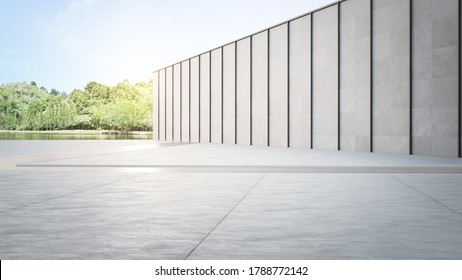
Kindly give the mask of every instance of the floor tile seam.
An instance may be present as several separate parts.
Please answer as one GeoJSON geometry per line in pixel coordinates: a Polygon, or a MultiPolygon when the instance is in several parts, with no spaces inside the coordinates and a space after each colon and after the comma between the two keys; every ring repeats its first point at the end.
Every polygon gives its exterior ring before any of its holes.
{"type": "Polygon", "coordinates": [[[462,213],[459,212],[445,204],[438,200],[434,198],[422,191],[405,182],[393,175],[389,174],[389,176],[393,178],[397,181],[418,193],[426,197],[434,202],[456,214],[461,217],[462,217],[462,213]]]}
{"type": "Polygon", "coordinates": [[[66,157],[62,158],[48,159],[43,159],[35,161],[29,162],[22,164],[16,164],[16,166],[27,165],[41,166],[42,165],[46,166],[46,164],[47,162],[58,161],[68,160],[79,159],[88,157],[101,156],[111,155],[128,152],[134,152],[132,151],[114,151],[116,152],[112,152],[97,154],[92,154],[77,156],[66,157]]]}
{"type": "MultiPolygon", "coordinates": [[[[320,243],[324,244],[341,243],[376,243],[385,242],[393,244],[413,243],[436,244],[462,244],[462,241],[428,241],[410,240],[396,241],[393,239],[385,239],[363,240],[342,240],[330,239],[326,240],[316,239],[303,239],[301,240],[297,240],[297,243],[307,243],[316,242],[316,244],[320,244],[320,243]]],[[[227,238],[216,238],[208,240],[215,241],[222,241],[231,242],[235,241],[241,243],[247,241],[240,238],[231,239],[227,238]]],[[[260,239],[256,242],[263,243],[274,242],[279,243],[283,243],[288,241],[286,240],[282,240],[260,239]]],[[[255,241],[249,240],[253,243],[255,241]]]]}
{"type": "MultiPolygon", "coordinates": [[[[462,242],[425,242],[427,241],[419,242],[412,242],[408,241],[404,242],[393,242],[389,240],[380,241],[380,240],[376,242],[372,241],[316,241],[316,244],[329,244],[342,243],[349,244],[353,243],[358,244],[362,243],[365,244],[376,244],[379,242],[390,242],[388,243],[394,245],[411,244],[424,244],[447,245],[451,244],[458,245],[462,245],[462,242]]],[[[237,239],[235,240],[222,240],[225,241],[235,241],[241,243],[246,243],[241,240],[242,239],[237,239]]],[[[262,240],[262,243],[268,243],[272,241],[267,241],[263,242],[262,240]]],[[[2,252],[9,252],[7,251],[6,251],[2,249],[2,252]]],[[[219,240],[212,240],[215,241],[221,241],[219,240]]],[[[189,240],[192,241],[194,240],[189,240]]],[[[306,243],[308,242],[303,242],[306,243]]],[[[14,251],[9,251],[12,252],[14,251]]]]}
{"type": "Polygon", "coordinates": [[[283,243],[289,242],[296,241],[296,243],[308,243],[312,242],[319,243],[333,243],[337,242],[342,243],[347,243],[351,242],[356,243],[382,243],[384,242],[396,244],[407,243],[411,242],[414,243],[444,244],[447,243],[462,244],[462,240],[443,241],[421,240],[416,239],[414,240],[406,240],[402,239],[398,240],[394,237],[386,238],[362,239],[363,240],[355,239],[350,240],[346,239],[342,239],[328,238],[324,239],[312,238],[286,238],[290,235],[285,234],[283,239],[279,238],[264,238],[246,239],[239,236],[235,238],[214,236],[215,237],[207,239],[211,241],[242,242],[248,242],[266,243],[270,242],[283,243]]]}
{"type": "MultiPolygon", "coordinates": [[[[301,164],[293,165],[288,164],[286,165],[250,164],[242,164],[238,163],[234,164],[218,164],[214,163],[210,164],[161,164],[152,163],[150,164],[135,164],[132,166],[136,166],[169,167],[204,167],[237,168],[270,168],[274,169],[283,168],[311,169],[322,168],[334,168],[357,169],[363,168],[366,169],[378,169],[382,168],[387,169],[393,168],[406,170],[409,169],[420,169],[418,168],[427,169],[433,168],[440,169],[461,169],[462,171],[462,166],[453,166],[449,165],[439,166],[432,165],[424,166],[405,166],[395,165],[391,166],[367,165],[327,165],[323,164],[311,165],[299,165],[301,164]]],[[[102,165],[115,166],[119,166],[119,164],[93,164],[97,166],[102,165]]],[[[116,153],[135,152],[133,151],[117,151],[119,152],[108,153],[111,154],[116,153]]],[[[86,156],[80,156],[77,158],[83,157],[87,157],[86,156]]],[[[97,155],[87,155],[90,156],[99,156],[97,155]]],[[[122,164],[123,167],[127,165],[122,164]]],[[[371,171],[372,174],[375,171],[371,171]]],[[[104,154],[98,154],[101,155],[106,155],[104,154]]],[[[74,165],[72,164],[66,164],[69,165],[74,165]]]]}
{"type": "Polygon", "coordinates": [[[9,175],[3,176],[2,179],[4,179],[8,178],[9,180],[9,178],[22,175],[23,174],[11,174],[9,175]]]}
{"type": "MultiPolygon", "coordinates": [[[[92,154],[80,156],[75,156],[67,157],[56,159],[51,159],[39,160],[26,163],[26,164],[31,165],[35,165],[52,161],[67,160],[83,158],[87,157],[100,156],[110,155],[123,153],[140,151],[147,150],[152,150],[160,148],[165,148],[181,146],[183,145],[165,145],[159,144],[160,146],[151,147],[142,149],[124,151],[120,151],[121,148],[117,148],[120,150],[116,151],[113,151],[105,153],[97,154],[92,154]]],[[[96,150],[90,150],[90,152],[93,151],[98,151],[96,150]]],[[[127,146],[123,148],[129,147],[133,147],[131,146],[127,146]]],[[[85,150],[83,151],[87,151],[89,150],[85,150]]]]}
{"type": "MultiPolygon", "coordinates": [[[[154,169],[153,172],[159,170],[165,172],[207,172],[214,173],[218,172],[233,173],[255,173],[296,174],[355,174],[359,175],[398,174],[441,174],[462,175],[462,168],[457,168],[461,170],[456,170],[452,167],[437,167],[438,171],[429,172],[417,169],[413,170],[367,170],[369,167],[357,166],[339,166],[276,166],[254,165],[203,165],[191,164],[187,165],[183,164],[123,164],[91,163],[52,163],[53,161],[44,161],[20,164],[16,164],[16,167],[37,168],[104,168],[108,169],[125,168],[137,168],[154,169]],[[331,170],[331,168],[339,168],[342,170],[331,170]],[[365,168],[366,170],[361,170],[361,168],[365,168]]],[[[69,159],[62,159],[63,162],[69,159]]]]}
{"type": "Polygon", "coordinates": [[[259,185],[268,174],[266,172],[249,190],[230,210],[227,214],[225,214],[219,222],[212,228],[196,246],[185,256],[184,260],[187,260],[195,251],[211,234],[214,230],[218,228],[220,224],[222,224],[225,219],[232,213],[249,194],[259,185]]]}
{"type": "Polygon", "coordinates": [[[44,203],[55,200],[70,196],[90,190],[97,189],[95,188],[103,187],[108,185],[117,183],[139,177],[148,174],[137,174],[136,176],[132,176],[128,178],[124,178],[113,181],[107,183],[101,184],[87,188],[79,190],[65,194],[40,201],[36,202],[26,205],[19,206],[5,211],[0,211],[0,214],[6,214],[14,211],[32,206],[38,205],[44,203]]]}

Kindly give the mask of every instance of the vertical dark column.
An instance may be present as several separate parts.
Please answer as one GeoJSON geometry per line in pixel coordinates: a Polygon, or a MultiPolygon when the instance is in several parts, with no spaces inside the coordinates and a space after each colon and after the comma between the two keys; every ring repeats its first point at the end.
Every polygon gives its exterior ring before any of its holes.
{"type": "Polygon", "coordinates": [[[201,140],[201,55],[198,55],[198,100],[199,98],[198,105],[198,115],[199,113],[198,124],[199,128],[198,135],[198,141],[200,144],[201,140]]]}
{"type": "Polygon", "coordinates": [[[209,143],[211,143],[212,128],[211,128],[212,110],[211,111],[212,105],[212,94],[211,96],[212,80],[212,53],[210,50],[209,55],[209,143]]]}
{"type": "Polygon", "coordinates": [[[158,101],[157,106],[158,104],[157,112],[158,116],[157,121],[157,128],[158,132],[157,134],[158,142],[160,139],[160,70],[157,72],[158,76],[158,88],[157,95],[158,101]]]}
{"type": "Polygon", "coordinates": [[[409,42],[410,46],[409,63],[409,92],[410,96],[409,111],[410,109],[409,116],[409,152],[412,156],[413,152],[412,137],[412,132],[413,124],[412,126],[413,117],[412,113],[413,97],[412,90],[413,92],[413,80],[412,76],[413,68],[412,66],[413,62],[413,33],[412,29],[413,25],[412,23],[413,19],[413,1],[409,0],[409,6],[410,10],[409,19],[409,29],[410,35],[409,42]]]}
{"type": "Polygon", "coordinates": [[[339,1],[337,4],[337,57],[338,61],[337,70],[337,93],[338,97],[337,104],[337,136],[337,150],[340,150],[340,146],[341,140],[340,142],[341,125],[340,127],[341,118],[340,114],[341,108],[341,104],[340,85],[341,87],[340,80],[340,62],[341,57],[340,50],[340,35],[341,37],[340,31],[341,11],[340,7],[341,3],[339,1]]]}
{"type": "Polygon", "coordinates": [[[253,100],[252,96],[252,92],[253,84],[252,86],[253,80],[252,66],[253,62],[252,63],[253,55],[252,57],[253,49],[253,36],[252,34],[249,38],[250,42],[250,84],[250,97],[249,95],[250,101],[250,141],[250,145],[252,145],[252,128],[253,130],[252,123],[252,118],[253,120],[252,111],[252,104],[253,100]]]}
{"type": "Polygon", "coordinates": [[[290,21],[288,21],[287,24],[287,147],[290,147],[290,21]]]}
{"type": "Polygon", "coordinates": [[[179,76],[180,82],[180,110],[180,142],[182,142],[182,125],[183,121],[182,114],[182,82],[183,84],[182,75],[182,62],[180,62],[180,78],[179,76]]]}
{"type": "Polygon", "coordinates": [[[268,29],[267,32],[267,146],[270,146],[270,29],[268,29]]]}
{"type": "Polygon", "coordinates": [[[164,68],[164,123],[165,121],[164,130],[164,141],[168,140],[167,139],[167,102],[167,68],[164,68]]]}
{"type": "Polygon", "coordinates": [[[310,120],[310,129],[311,127],[310,136],[310,148],[313,149],[313,98],[313,13],[311,13],[310,16],[310,115],[311,113],[310,120]]]}
{"type": "Polygon", "coordinates": [[[235,41],[235,58],[234,56],[235,64],[235,84],[235,144],[237,144],[237,41],[235,41]]]}
{"type": "Polygon", "coordinates": [[[223,123],[224,123],[223,118],[224,114],[223,113],[223,87],[224,89],[223,82],[223,59],[223,53],[224,49],[222,45],[221,50],[221,142],[223,145],[223,130],[224,132],[223,123]]]}
{"type": "Polygon", "coordinates": [[[461,1],[458,1],[458,31],[459,29],[458,38],[458,55],[459,59],[458,70],[458,157],[462,157],[461,145],[462,145],[461,136],[462,138],[461,131],[461,105],[462,107],[461,99],[462,101],[461,94],[461,77],[462,79],[461,70],[461,66],[462,62],[461,55],[461,19],[462,14],[461,9],[462,11],[462,5],[461,1]]]}
{"type": "Polygon", "coordinates": [[[172,113],[172,141],[174,141],[175,120],[174,117],[175,107],[174,105],[175,101],[174,97],[175,93],[174,82],[174,73],[175,69],[173,64],[171,67],[172,71],[172,89],[171,93],[172,113]]]}
{"type": "Polygon", "coordinates": [[[188,118],[189,126],[188,124],[189,135],[188,140],[189,138],[189,143],[191,143],[191,59],[189,59],[188,64],[188,76],[189,76],[188,80],[189,86],[188,85],[189,97],[188,101],[189,103],[189,108],[188,112],[189,116],[188,118]]]}
{"type": "Polygon", "coordinates": [[[373,1],[375,0],[370,0],[370,152],[373,152],[373,1]]]}

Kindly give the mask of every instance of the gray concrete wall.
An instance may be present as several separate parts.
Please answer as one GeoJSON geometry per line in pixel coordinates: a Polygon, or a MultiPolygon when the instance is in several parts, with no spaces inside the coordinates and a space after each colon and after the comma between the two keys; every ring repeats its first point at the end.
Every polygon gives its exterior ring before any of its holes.
{"type": "Polygon", "coordinates": [[[160,98],[159,91],[159,71],[154,72],[153,83],[153,132],[153,139],[158,141],[159,137],[159,96],[160,98]]]}
{"type": "Polygon", "coordinates": [[[237,90],[237,98],[236,102],[237,108],[237,119],[236,123],[237,127],[237,144],[249,145],[251,136],[250,131],[250,81],[251,77],[250,70],[251,72],[250,61],[250,38],[246,38],[237,42],[237,78],[236,82],[237,90]]]}
{"type": "Polygon", "coordinates": [[[172,67],[168,67],[166,70],[166,124],[166,140],[169,141],[173,141],[173,71],[172,67]]]}
{"type": "Polygon", "coordinates": [[[189,133],[190,127],[190,116],[189,118],[190,112],[189,108],[190,104],[190,93],[189,80],[190,82],[189,75],[189,60],[188,60],[181,63],[181,70],[182,72],[181,77],[182,91],[181,98],[182,96],[181,109],[181,127],[182,131],[181,136],[181,141],[188,142],[190,141],[189,133]]]}
{"type": "Polygon", "coordinates": [[[236,78],[235,73],[235,44],[230,44],[223,47],[223,142],[226,144],[236,144],[235,138],[236,112],[236,104],[235,102],[236,98],[235,82],[236,78]]]}
{"type": "Polygon", "coordinates": [[[311,81],[309,78],[311,75],[311,24],[311,15],[308,15],[290,22],[289,63],[290,70],[289,81],[290,96],[289,113],[289,134],[290,147],[307,148],[311,148],[311,81]]]}
{"type": "Polygon", "coordinates": [[[173,124],[173,140],[176,141],[182,141],[180,140],[181,132],[181,110],[180,105],[181,99],[180,88],[181,90],[180,69],[180,64],[175,64],[173,70],[173,124]]]}
{"type": "Polygon", "coordinates": [[[287,24],[283,24],[269,30],[270,38],[269,57],[270,61],[269,66],[269,142],[271,146],[280,147],[288,147],[288,77],[287,73],[288,69],[288,35],[287,24]]]}
{"type": "Polygon", "coordinates": [[[320,149],[327,149],[336,150],[338,147],[338,53],[337,6],[335,5],[317,12],[313,16],[313,96],[313,148],[320,149]]]}
{"type": "Polygon", "coordinates": [[[252,120],[252,145],[268,146],[268,30],[254,35],[252,38],[252,120]]]}
{"type": "Polygon", "coordinates": [[[197,143],[199,142],[199,126],[200,128],[199,121],[199,80],[199,57],[195,57],[190,60],[190,105],[190,142],[197,143]]]}
{"type": "Polygon", "coordinates": [[[211,52],[211,117],[211,143],[222,143],[222,74],[222,50],[221,48],[211,52]]]}
{"type": "Polygon", "coordinates": [[[319,149],[458,157],[460,153],[461,110],[460,99],[460,2],[455,0],[343,0],[190,58],[174,65],[173,78],[171,65],[154,73],[154,116],[154,139],[167,140],[319,149]]]}
{"type": "Polygon", "coordinates": [[[455,156],[458,152],[458,116],[459,112],[458,97],[458,0],[453,0],[420,0],[413,3],[413,71],[412,75],[413,81],[413,101],[412,105],[413,123],[413,154],[422,155],[455,156]]]}
{"type": "Polygon", "coordinates": [[[370,0],[351,0],[340,3],[340,150],[370,152],[371,133],[370,128],[371,97],[370,60],[370,0]]]}
{"type": "Polygon", "coordinates": [[[166,110],[165,101],[165,76],[165,69],[161,69],[163,70],[159,70],[160,74],[159,87],[160,88],[159,95],[160,104],[159,117],[159,123],[160,121],[159,130],[159,140],[166,140],[166,132],[165,134],[166,121],[165,108],[166,110]]]}
{"type": "Polygon", "coordinates": [[[207,53],[200,56],[200,97],[199,95],[200,103],[200,143],[210,143],[210,55],[211,54],[207,53]]]}
{"type": "Polygon", "coordinates": [[[410,0],[373,0],[373,7],[373,87],[373,151],[383,153],[410,154],[410,29],[410,0]]]}

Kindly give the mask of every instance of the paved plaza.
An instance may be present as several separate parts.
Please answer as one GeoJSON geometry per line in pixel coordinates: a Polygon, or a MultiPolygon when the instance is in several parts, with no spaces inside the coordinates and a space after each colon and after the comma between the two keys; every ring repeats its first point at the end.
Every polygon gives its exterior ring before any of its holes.
{"type": "Polygon", "coordinates": [[[4,141],[0,142],[0,259],[462,259],[462,159],[311,150],[211,144],[186,144],[148,141],[4,141]]]}

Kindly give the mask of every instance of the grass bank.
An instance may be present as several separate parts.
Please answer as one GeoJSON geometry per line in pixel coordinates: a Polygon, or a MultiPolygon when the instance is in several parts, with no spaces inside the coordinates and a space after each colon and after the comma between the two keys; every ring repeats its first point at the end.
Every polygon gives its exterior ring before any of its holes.
{"type": "Polygon", "coordinates": [[[26,131],[18,130],[0,130],[0,133],[13,133],[36,134],[51,134],[49,133],[57,134],[70,135],[68,134],[83,135],[92,135],[109,134],[113,134],[136,135],[151,135],[153,131],[126,131],[104,130],[56,130],[40,131],[24,130],[26,131]]]}

